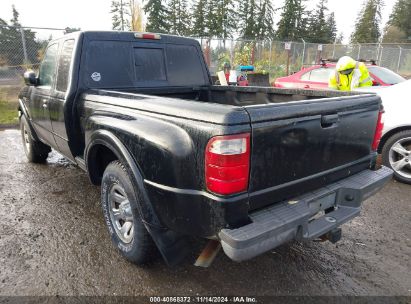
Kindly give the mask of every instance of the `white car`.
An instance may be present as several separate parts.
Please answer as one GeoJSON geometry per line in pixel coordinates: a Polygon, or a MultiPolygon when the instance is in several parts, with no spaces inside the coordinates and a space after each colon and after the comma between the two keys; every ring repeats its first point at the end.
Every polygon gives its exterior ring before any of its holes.
{"type": "Polygon", "coordinates": [[[400,181],[411,184],[411,80],[408,80],[389,87],[374,87],[361,89],[361,91],[373,92],[378,94],[382,99],[385,111],[384,118],[384,124],[383,135],[379,147],[378,152],[382,154],[382,158],[383,164],[393,169],[395,178],[400,181]]]}

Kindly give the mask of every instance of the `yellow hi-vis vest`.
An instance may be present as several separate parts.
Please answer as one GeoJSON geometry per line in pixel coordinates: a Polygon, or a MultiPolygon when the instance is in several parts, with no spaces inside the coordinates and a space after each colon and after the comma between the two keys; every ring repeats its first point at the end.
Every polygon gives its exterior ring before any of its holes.
{"type": "Polygon", "coordinates": [[[337,90],[346,91],[350,91],[355,88],[372,86],[372,80],[370,76],[367,68],[364,63],[357,62],[354,70],[350,74],[346,75],[340,73],[336,71],[330,75],[329,82],[329,88],[337,90]]]}

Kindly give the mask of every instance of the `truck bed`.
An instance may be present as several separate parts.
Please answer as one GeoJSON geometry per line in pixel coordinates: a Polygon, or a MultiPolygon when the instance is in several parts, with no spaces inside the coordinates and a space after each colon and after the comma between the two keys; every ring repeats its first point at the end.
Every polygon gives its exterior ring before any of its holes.
{"type": "Polygon", "coordinates": [[[249,194],[250,210],[257,209],[323,186],[349,176],[370,167],[375,156],[371,149],[381,99],[374,95],[347,93],[332,91],[309,91],[254,87],[229,87],[213,86],[208,88],[179,89],[175,88],[126,90],[122,92],[106,90],[92,90],[99,95],[116,97],[116,103],[121,106],[150,111],[182,118],[229,125],[247,124],[251,126],[252,142],[249,194]],[[117,97],[127,99],[127,103],[118,103],[117,97]],[[153,99],[153,95],[163,97],[153,99]]]}

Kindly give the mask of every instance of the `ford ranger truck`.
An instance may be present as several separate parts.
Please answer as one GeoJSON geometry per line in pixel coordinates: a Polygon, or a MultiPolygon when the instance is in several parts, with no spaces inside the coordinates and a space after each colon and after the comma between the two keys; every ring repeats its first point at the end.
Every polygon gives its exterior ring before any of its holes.
{"type": "Polygon", "coordinates": [[[188,236],[220,241],[226,255],[236,262],[250,259],[291,240],[301,241],[323,238],[336,242],[341,236],[340,226],[360,214],[362,202],[383,187],[393,177],[390,169],[376,166],[377,147],[381,136],[383,110],[380,99],[377,95],[343,92],[326,92],[255,87],[214,86],[197,40],[176,36],[131,32],[89,32],[72,33],[49,43],[38,72],[28,71],[24,76],[26,85],[19,94],[19,116],[25,154],[30,162],[44,162],[52,148],[87,172],[91,183],[101,186],[101,202],[103,217],[114,244],[127,259],[138,264],[149,262],[157,249],[169,265],[179,263],[190,250],[188,236]]]}

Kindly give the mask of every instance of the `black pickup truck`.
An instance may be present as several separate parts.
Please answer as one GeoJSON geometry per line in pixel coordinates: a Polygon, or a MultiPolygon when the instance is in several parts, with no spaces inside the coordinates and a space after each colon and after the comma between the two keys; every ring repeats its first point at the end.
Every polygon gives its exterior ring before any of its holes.
{"type": "Polygon", "coordinates": [[[37,76],[32,70],[25,73],[26,85],[19,95],[19,112],[24,149],[30,162],[44,162],[52,147],[87,172],[92,184],[101,185],[101,201],[104,218],[114,243],[126,258],[136,263],[143,263],[153,258],[153,250],[158,249],[168,264],[176,264],[186,255],[192,236],[217,240],[231,260],[242,261],[254,257],[292,239],[301,241],[319,238],[337,241],[341,234],[340,225],[359,215],[362,202],[381,188],[393,176],[390,169],[376,167],[376,151],[382,128],[382,107],[380,98],[375,95],[291,90],[257,87],[233,87],[213,86],[198,41],[187,38],[157,34],[126,32],[78,32],[50,42],[37,76]]]}

